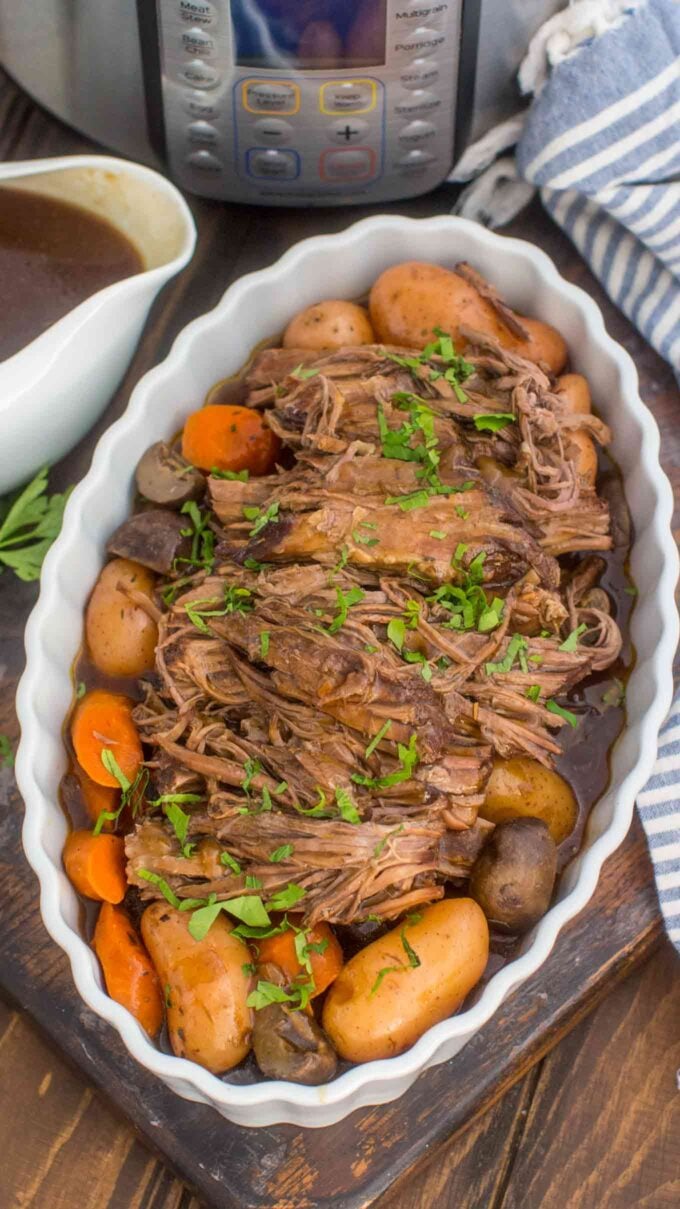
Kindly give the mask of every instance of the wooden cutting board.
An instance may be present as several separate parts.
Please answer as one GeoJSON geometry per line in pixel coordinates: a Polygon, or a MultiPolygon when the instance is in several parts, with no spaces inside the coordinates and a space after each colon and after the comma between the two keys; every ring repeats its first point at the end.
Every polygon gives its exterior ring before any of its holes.
{"type": "MultiPolygon", "coordinates": [[[[652,950],[660,934],[660,919],[643,838],[637,823],[620,851],[607,862],[596,895],[583,913],[563,933],[545,966],[504,1004],[492,1021],[451,1061],[424,1074],[400,1101],[362,1111],[321,1132],[285,1126],[250,1131],[227,1123],[210,1109],[179,1099],[131,1060],[114,1032],[87,1009],[75,994],[66,957],[48,938],[39,916],[37,883],[23,856],[20,843],[22,808],[11,769],[0,769],[0,989],[30,1015],[80,1070],[133,1123],[144,1140],[214,1209],[318,1209],[333,1204],[348,1209],[370,1205],[385,1189],[414,1171],[416,1164],[505,1091],[652,950]]],[[[166,354],[175,335],[192,318],[213,306],[233,278],[271,262],[300,237],[339,230],[369,210],[291,211],[230,207],[189,199],[200,229],[194,262],[160,297],[129,373],[97,429],[52,473],[55,489],[77,481],[87,469],[97,437],[123,409],[137,378],[166,354]]],[[[640,369],[643,395],[662,427],[662,459],[677,491],[680,486],[680,437],[676,424],[677,390],[671,372],[606,300],[573,249],[535,204],[512,225],[509,232],[535,241],[553,257],[562,273],[588,290],[603,307],[609,331],[630,350],[640,369]]],[[[41,113],[0,75],[0,159],[23,159],[91,150],[93,146],[41,113]]],[[[0,731],[18,739],[13,695],[23,666],[22,631],[38,590],[5,574],[0,577],[0,731]]],[[[420,217],[449,211],[454,195],[445,188],[425,198],[385,209],[420,217]]]]}

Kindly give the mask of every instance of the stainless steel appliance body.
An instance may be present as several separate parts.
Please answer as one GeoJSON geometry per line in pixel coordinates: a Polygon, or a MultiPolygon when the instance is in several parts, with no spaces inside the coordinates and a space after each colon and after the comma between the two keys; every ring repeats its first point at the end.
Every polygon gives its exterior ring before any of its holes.
{"type": "Polygon", "coordinates": [[[427,192],[443,180],[467,142],[519,107],[513,77],[532,33],[565,0],[20,0],[0,0],[0,60],[17,81],[58,116],[110,147],[149,162],[165,163],[174,179],[189,191],[214,198],[268,204],[320,205],[382,202],[427,192]]]}

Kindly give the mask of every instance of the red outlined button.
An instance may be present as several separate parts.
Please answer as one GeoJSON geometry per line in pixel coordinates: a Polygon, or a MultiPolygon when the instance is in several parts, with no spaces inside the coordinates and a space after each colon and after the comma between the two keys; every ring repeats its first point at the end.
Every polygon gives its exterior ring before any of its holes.
{"type": "Polygon", "coordinates": [[[375,175],[376,169],[376,154],[374,149],[367,147],[352,147],[354,148],[328,149],[323,151],[320,158],[319,171],[321,179],[325,181],[353,183],[369,179],[375,175]]]}

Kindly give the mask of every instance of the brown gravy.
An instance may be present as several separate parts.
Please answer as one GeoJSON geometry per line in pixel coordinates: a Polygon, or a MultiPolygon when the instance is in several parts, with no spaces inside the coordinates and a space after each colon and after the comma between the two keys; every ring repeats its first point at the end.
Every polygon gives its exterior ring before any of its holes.
{"type": "Polygon", "coordinates": [[[131,242],[109,222],[75,205],[15,188],[0,187],[0,361],[13,355],[80,303],[104,287],[141,271],[143,267],[141,256],[131,242]]]}

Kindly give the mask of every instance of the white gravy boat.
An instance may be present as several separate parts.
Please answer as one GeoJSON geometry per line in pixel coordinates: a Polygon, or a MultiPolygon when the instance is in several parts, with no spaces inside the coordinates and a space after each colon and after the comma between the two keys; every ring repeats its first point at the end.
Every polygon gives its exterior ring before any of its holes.
{"type": "Polygon", "coordinates": [[[27,481],[42,465],[54,463],[70,450],[97,420],[117,388],[130,361],[151,306],[160,288],[190,261],[197,234],[189,208],[178,190],[158,173],[137,164],[107,156],[85,155],[0,164],[0,187],[11,187],[76,204],[107,220],[130,239],[142,258],[143,270],[94,293],[15,354],[0,363],[0,495],[27,481]]]}

